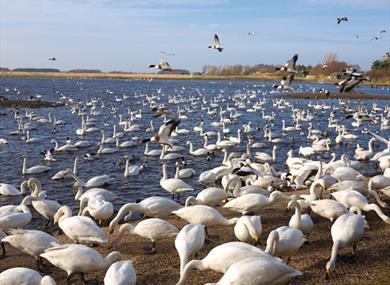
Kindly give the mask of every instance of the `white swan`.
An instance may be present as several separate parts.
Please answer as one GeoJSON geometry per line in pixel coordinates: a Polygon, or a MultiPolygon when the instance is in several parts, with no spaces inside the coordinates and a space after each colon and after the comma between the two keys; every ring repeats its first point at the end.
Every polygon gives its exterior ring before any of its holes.
{"type": "Polygon", "coordinates": [[[53,247],[46,250],[41,256],[46,259],[55,266],[67,272],[67,282],[69,283],[72,275],[80,272],[84,281],[84,274],[97,271],[105,270],[113,263],[121,259],[121,254],[116,251],[112,252],[105,257],[107,258],[103,258],[100,253],[95,250],[84,245],[73,244],[71,245],[57,245],[53,247]]]}
{"type": "Polygon", "coordinates": [[[176,178],[168,178],[167,173],[167,164],[164,162],[162,166],[163,175],[161,179],[160,180],[160,186],[165,190],[172,194],[172,198],[173,198],[175,194],[179,194],[184,192],[193,191],[193,188],[189,185],[180,179],[176,178]]]}
{"type": "Polygon", "coordinates": [[[22,204],[22,205],[17,206],[16,211],[9,212],[3,213],[5,214],[0,215],[0,229],[4,231],[9,231],[7,230],[21,228],[28,224],[31,220],[32,216],[30,211],[28,207],[26,205],[22,204]]]}
{"type": "MultiPolygon", "coordinates": [[[[363,216],[349,212],[339,217],[334,223],[331,228],[331,232],[333,243],[332,249],[331,256],[330,260],[326,263],[326,272],[328,278],[330,272],[335,269],[336,263],[337,254],[338,250],[345,248],[352,245],[354,254],[355,254],[356,250],[356,245],[364,235],[365,219],[363,216]]],[[[354,211],[353,207],[351,210],[354,211]]]]}
{"type": "Polygon", "coordinates": [[[110,229],[114,229],[121,219],[126,215],[131,217],[132,212],[141,213],[149,217],[161,218],[165,218],[172,214],[172,212],[183,207],[176,202],[166,198],[157,196],[153,196],[145,199],[141,201],[134,203],[128,203],[123,205],[120,209],[115,217],[110,224],[110,229]]]}
{"type": "Polygon", "coordinates": [[[77,176],[70,172],[72,171],[68,170],[67,173],[67,175],[69,175],[73,177],[76,181],[75,185],[78,186],[78,185],[82,185],[83,187],[92,188],[100,187],[104,185],[109,184],[112,180],[112,178],[108,175],[104,175],[96,176],[91,178],[85,183],[77,176]]]}
{"type": "Polygon", "coordinates": [[[274,145],[272,149],[272,156],[266,153],[262,152],[256,152],[255,155],[255,159],[260,161],[262,162],[275,161],[276,159],[276,154],[277,146],[274,145]]]}
{"type": "MultiPolygon", "coordinates": [[[[65,178],[68,173],[69,169],[65,169],[56,173],[51,179],[54,180],[60,180],[65,178]]],[[[77,168],[77,164],[79,159],[78,157],[75,157],[74,161],[72,174],[77,176],[78,174],[77,168]]]]}
{"type": "Polygon", "coordinates": [[[149,149],[149,144],[148,141],[145,145],[144,155],[147,156],[160,156],[162,152],[162,151],[158,149],[150,150],[149,149]]]}
{"type": "Polygon", "coordinates": [[[302,231],[307,237],[308,238],[313,229],[313,222],[309,214],[301,214],[301,208],[300,204],[295,200],[297,199],[292,199],[288,204],[287,208],[288,210],[294,208],[295,208],[295,212],[293,216],[290,218],[289,225],[290,227],[298,229],[302,231]]]}
{"type": "Polygon", "coordinates": [[[368,143],[368,150],[356,148],[355,153],[355,159],[360,160],[369,160],[373,154],[373,142],[377,140],[375,138],[371,138],[368,143]]]}
{"type": "Polygon", "coordinates": [[[38,268],[41,268],[42,263],[40,261],[40,254],[44,252],[47,249],[53,246],[52,243],[59,244],[58,240],[49,234],[42,231],[36,230],[25,230],[20,229],[16,230],[11,230],[9,236],[5,237],[0,241],[6,242],[23,252],[35,258],[36,259],[38,268]]]}
{"type": "MultiPolygon", "coordinates": [[[[217,210],[211,207],[204,205],[195,205],[193,206],[184,207],[178,210],[172,212],[172,213],[185,220],[192,224],[202,224],[206,226],[206,227],[218,225],[231,225],[235,224],[238,220],[238,218],[227,219],[217,210]]],[[[208,236],[207,227],[206,229],[206,233],[208,236]]]]}
{"type": "Polygon", "coordinates": [[[279,191],[275,191],[270,194],[270,198],[260,194],[247,194],[234,199],[222,206],[234,211],[239,212],[244,215],[250,213],[258,214],[261,209],[272,204],[279,198],[289,199],[289,196],[279,191]]]}
{"type": "Polygon", "coordinates": [[[130,161],[130,157],[126,155],[125,157],[124,157],[126,161],[125,166],[124,177],[134,176],[138,176],[141,170],[143,170],[146,164],[145,163],[141,165],[133,165],[131,166],[129,165],[130,161]]]}
{"type": "Polygon", "coordinates": [[[215,187],[211,187],[204,189],[198,193],[196,197],[190,196],[186,199],[185,205],[186,207],[190,205],[205,205],[213,207],[222,204],[223,200],[225,200],[228,196],[228,194],[224,189],[215,187]]]}
{"type": "Polygon", "coordinates": [[[243,215],[245,216],[240,217],[236,224],[234,228],[234,231],[236,238],[242,242],[250,243],[255,242],[253,243],[257,244],[261,237],[262,231],[262,227],[261,220],[260,216],[249,216],[243,215]]]}
{"type": "Polygon", "coordinates": [[[23,155],[25,156],[22,156],[23,162],[22,173],[23,175],[28,174],[37,174],[46,172],[50,170],[51,168],[47,166],[39,165],[33,166],[29,168],[28,169],[26,165],[27,163],[27,156],[23,155]]]}
{"type": "Polygon", "coordinates": [[[354,206],[363,211],[372,211],[376,212],[379,217],[385,222],[389,224],[390,224],[390,217],[386,216],[378,205],[373,203],[369,205],[367,198],[359,192],[358,192],[354,190],[345,190],[341,191],[338,191],[331,194],[337,201],[341,203],[345,206],[349,208],[354,206]]]}
{"type": "Polygon", "coordinates": [[[210,269],[217,272],[225,273],[231,265],[237,262],[246,258],[253,257],[260,257],[266,260],[275,260],[282,263],[275,258],[256,247],[242,242],[228,242],[215,247],[201,260],[193,260],[187,263],[183,270],[179,280],[176,285],[184,285],[187,278],[189,274],[192,269],[197,269],[202,271],[210,269]]]}
{"type": "Polygon", "coordinates": [[[200,156],[204,156],[208,154],[209,152],[210,151],[204,148],[200,148],[195,150],[193,150],[193,145],[191,141],[187,141],[186,144],[189,145],[189,153],[193,156],[199,157],[200,156]]]}
{"type": "Polygon", "coordinates": [[[129,260],[121,260],[123,261],[118,261],[112,264],[107,271],[104,278],[104,285],[136,285],[137,279],[136,273],[133,266],[133,262],[129,260]]]}
{"type": "Polygon", "coordinates": [[[75,242],[88,243],[95,243],[102,244],[107,243],[108,239],[107,235],[91,218],[82,216],[72,216],[72,212],[70,207],[66,206],[62,206],[58,211],[54,217],[54,224],[58,223],[59,226],[64,233],[68,237],[75,242]]]}
{"type": "Polygon", "coordinates": [[[42,277],[40,273],[34,270],[28,268],[20,267],[15,267],[6,270],[0,273],[0,284],[5,285],[27,285],[25,284],[32,285],[56,285],[55,280],[51,277],[47,275],[42,277]]]}
{"type": "Polygon", "coordinates": [[[176,169],[175,178],[183,179],[185,178],[189,178],[195,175],[195,170],[192,168],[190,168],[180,169],[180,163],[178,162],[175,163],[176,169]]]}
{"type": "Polygon", "coordinates": [[[310,201],[309,205],[311,210],[316,214],[324,218],[329,219],[331,223],[332,223],[340,216],[348,212],[348,209],[342,204],[334,200],[330,199],[320,199],[322,200],[318,200],[310,201]]]}
{"type": "MultiPolygon", "coordinates": [[[[135,226],[128,224],[124,224],[119,228],[118,235],[112,240],[111,245],[113,245],[118,242],[122,236],[126,233],[133,235],[137,235],[152,241],[152,250],[153,254],[156,251],[155,246],[155,242],[161,239],[169,238],[177,235],[179,231],[175,226],[169,223],[164,220],[157,218],[150,218],[140,222],[135,226]]],[[[114,233],[113,232],[113,228],[110,228],[110,234],[114,233]]]]}
{"type": "Polygon", "coordinates": [[[275,256],[288,257],[287,264],[292,256],[296,255],[299,249],[306,241],[306,239],[301,231],[295,228],[287,226],[282,226],[270,232],[267,241],[267,245],[265,251],[266,252],[275,256]]]}
{"type": "Polygon", "coordinates": [[[216,283],[207,283],[204,285],[257,285],[280,284],[286,283],[290,279],[302,275],[303,273],[287,265],[271,259],[267,259],[256,257],[251,257],[239,261],[231,265],[220,280],[216,283]]]}
{"type": "Polygon", "coordinates": [[[0,183],[0,195],[7,196],[14,196],[21,195],[25,193],[26,193],[27,187],[26,189],[27,183],[27,181],[23,181],[20,185],[20,190],[17,189],[17,188],[10,184],[0,183]]]}
{"type": "Polygon", "coordinates": [[[183,227],[180,231],[175,240],[175,247],[179,255],[180,261],[180,274],[182,274],[185,266],[188,262],[189,258],[193,253],[197,254],[199,250],[200,251],[204,244],[205,238],[205,234],[204,225],[198,224],[188,224],[183,227]]]}
{"type": "Polygon", "coordinates": [[[96,220],[98,221],[99,225],[102,225],[102,221],[106,221],[112,216],[114,211],[114,207],[112,203],[108,201],[106,201],[102,195],[98,195],[92,197],[88,199],[87,206],[83,207],[85,204],[85,202],[83,203],[84,198],[80,200],[80,210],[79,215],[85,216],[88,213],[96,220]]]}

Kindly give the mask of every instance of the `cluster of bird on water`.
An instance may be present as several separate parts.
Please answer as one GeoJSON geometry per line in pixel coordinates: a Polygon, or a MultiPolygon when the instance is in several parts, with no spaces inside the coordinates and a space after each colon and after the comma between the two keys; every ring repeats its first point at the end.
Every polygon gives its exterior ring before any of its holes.
{"type": "MultiPolygon", "coordinates": [[[[284,99],[259,98],[256,92],[238,92],[228,97],[222,93],[208,99],[199,92],[187,98],[180,94],[168,95],[168,106],[159,102],[165,95],[159,89],[155,94],[138,94],[132,98],[116,98],[116,104],[122,104],[126,99],[135,101],[154,114],[154,120],[164,120],[157,132],[152,121],[147,129],[142,123],[143,111],[129,110],[128,114],[117,114],[117,109],[108,106],[104,99],[78,102],[66,96],[61,97],[75,117],[81,119],[81,127],[74,131],[82,139],[74,143],[70,139],[61,147],[54,138],[55,149],[43,152],[44,160],[55,165],[57,154],[68,156],[78,150],[90,149],[95,145],[86,139],[93,133],[102,131],[102,136],[97,153],[88,152],[84,159],[91,160],[145,143],[144,157],[154,157],[162,162],[161,193],[172,194],[172,199],[161,196],[151,196],[140,201],[125,203],[116,213],[113,203],[117,194],[102,187],[112,182],[112,176],[106,174],[93,177],[86,182],[78,177],[77,156],[72,169],[65,169],[53,175],[52,180],[74,178],[76,190],[75,200],[80,203],[78,215],[73,215],[70,205],[61,205],[58,201],[49,199],[36,175],[51,172],[51,167],[46,165],[27,166],[27,156],[23,156],[22,175],[29,178],[21,183],[20,190],[11,184],[0,183],[0,195],[26,195],[19,205],[5,205],[0,208],[0,235],[4,257],[8,244],[35,258],[38,270],[42,270],[44,259],[66,272],[68,283],[74,274],[79,273],[84,281],[84,274],[107,270],[103,284],[136,284],[136,273],[131,260],[121,260],[121,252],[113,251],[104,258],[92,245],[113,247],[124,234],[137,235],[152,242],[150,253],[155,253],[158,240],[173,238],[180,260],[180,277],[177,284],[185,284],[191,269],[210,269],[225,274],[216,284],[254,285],[282,283],[303,273],[288,264],[316,229],[309,212],[330,221],[333,244],[330,258],[325,267],[328,276],[336,267],[337,251],[347,247],[353,247],[354,252],[368,225],[362,212],[373,211],[386,223],[390,225],[390,219],[384,211],[388,206],[384,199],[390,199],[390,142],[380,134],[390,128],[389,109],[377,106],[352,108],[345,100],[331,106],[323,102],[310,103],[301,108],[284,99]],[[173,198],[193,192],[195,188],[184,181],[196,174],[193,168],[180,169],[187,149],[179,142],[190,134],[205,141],[203,148],[194,149],[191,140],[187,140],[188,155],[194,158],[210,156],[210,153],[222,152],[225,156],[219,166],[206,170],[199,174],[198,182],[205,188],[195,196],[188,196],[184,206],[173,198]],[[263,233],[261,215],[265,207],[272,205],[279,200],[288,208],[296,210],[289,224],[275,229],[269,233],[265,250],[258,248],[258,242],[263,233]],[[234,225],[234,233],[238,241],[230,241],[215,247],[201,260],[191,258],[203,248],[209,230],[217,225],[234,225]],[[347,128],[373,135],[366,149],[357,144],[353,160],[344,153],[338,161],[334,153],[328,162],[317,156],[329,153],[333,146],[355,141],[360,137],[347,128]],[[59,228],[74,244],[61,244],[58,239],[42,229],[22,229],[31,225],[31,207],[50,223],[58,224],[59,228]],[[272,165],[276,158],[278,148],[290,146],[290,135],[307,136],[308,145],[299,147],[300,156],[294,156],[294,148],[288,152],[283,171],[272,165]],[[111,111],[115,116],[112,137],[106,138],[95,118],[102,116],[99,109],[111,111]],[[315,129],[312,124],[316,119],[315,112],[328,114],[328,131],[315,129]],[[181,127],[195,109],[204,117],[190,130],[181,127]],[[289,113],[294,124],[278,126],[278,113],[289,113]],[[166,220],[170,216],[176,216],[188,222],[181,230],[166,220]],[[387,146],[384,150],[374,153],[373,141],[381,141],[387,146]],[[376,166],[376,175],[369,177],[363,173],[369,169],[368,160],[376,166]],[[254,114],[254,122],[241,122],[242,112],[254,114]],[[176,171],[174,178],[168,176],[167,165],[175,161],[176,171]],[[220,212],[221,208],[234,212],[236,217],[227,220],[220,212]],[[144,218],[136,223],[129,223],[133,213],[143,214],[144,218]],[[276,112],[264,115],[266,103],[271,103],[276,112]],[[236,136],[231,135],[230,127],[240,123],[236,136]],[[307,194],[297,195],[292,189],[309,189],[307,194]],[[148,149],[153,142],[159,144],[162,149],[148,149]],[[256,135],[264,131],[264,141],[257,140],[256,135]],[[252,125],[260,122],[267,123],[262,129],[252,125]],[[369,131],[375,126],[381,127],[377,133],[369,131]],[[231,152],[231,148],[241,148],[242,152],[231,152]],[[346,125],[347,119],[354,119],[350,127],[346,125]],[[120,143],[128,134],[132,139],[120,143]],[[272,148],[272,153],[258,150],[272,148]],[[101,227],[108,223],[108,233],[101,227]],[[215,143],[209,144],[211,138],[217,138],[215,143]],[[176,113],[172,109],[174,105],[179,106],[176,113]],[[281,133],[271,130],[276,127],[281,133]]],[[[23,142],[40,147],[39,140],[31,137],[30,131],[42,125],[63,126],[67,122],[50,115],[46,117],[29,110],[24,112],[14,110],[13,117],[18,128],[9,135],[26,136],[23,142]]],[[[43,277],[33,269],[17,267],[0,272],[0,284],[55,284],[55,280],[47,275],[43,277]]],[[[135,160],[127,154],[124,176],[139,175],[151,166],[131,164],[135,160]]],[[[7,139],[0,139],[0,147],[6,147],[7,139]]],[[[288,63],[283,69],[288,73],[291,69],[288,63]]]]}

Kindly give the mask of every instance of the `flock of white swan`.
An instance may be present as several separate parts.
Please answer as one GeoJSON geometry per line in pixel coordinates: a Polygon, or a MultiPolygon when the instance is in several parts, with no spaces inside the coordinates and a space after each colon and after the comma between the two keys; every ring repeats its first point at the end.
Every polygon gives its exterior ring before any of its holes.
{"type": "MultiPolygon", "coordinates": [[[[48,262],[66,272],[68,283],[78,274],[85,283],[85,274],[99,271],[105,272],[104,285],[132,285],[138,282],[132,260],[122,260],[120,251],[113,251],[104,258],[95,247],[113,247],[125,235],[135,235],[151,242],[150,255],[158,250],[157,242],[166,238],[174,243],[180,260],[180,279],[175,281],[177,285],[185,284],[190,271],[210,269],[224,274],[216,285],[245,285],[280,284],[304,273],[290,265],[290,259],[294,257],[316,229],[312,216],[331,221],[330,232],[333,244],[324,270],[329,278],[336,267],[338,250],[349,247],[354,251],[369,227],[363,212],[374,211],[385,227],[390,223],[386,199],[390,199],[390,140],[383,138],[383,133],[390,128],[390,108],[376,105],[350,107],[348,101],[319,102],[306,104],[300,108],[290,100],[265,97],[255,91],[237,91],[230,97],[222,91],[207,98],[197,89],[186,97],[179,91],[174,94],[166,94],[160,88],[149,94],[138,93],[133,96],[118,98],[115,93],[115,103],[107,104],[104,99],[77,100],[61,95],[61,99],[75,120],[81,122],[81,127],[66,136],[80,138],[76,143],[69,139],[62,145],[53,138],[54,149],[43,152],[44,163],[32,166],[27,154],[23,158],[21,173],[23,180],[19,188],[4,182],[0,183],[0,196],[21,196],[21,204],[0,206],[0,235],[3,257],[10,258],[5,249],[11,246],[34,258],[37,265],[35,269],[20,267],[10,268],[0,273],[0,285],[42,284],[56,284],[55,279],[49,275],[42,276],[40,272],[48,262]],[[118,193],[108,190],[113,177],[103,173],[84,181],[79,176],[78,158],[73,154],[83,150],[87,161],[121,152],[125,153],[122,175],[129,178],[148,172],[152,168],[160,168],[160,195],[127,203],[116,209],[114,202],[118,193]],[[264,208],[277,202],[293,212],[289,223],[269,232],[264,250],[259,247],[259,240],[263,236],[261,216],[264,208]],[[78,214],[72,211],[73,205],[66,205],[50,198],[50,190],[40,183],[46,175],[55,181],[74,180],[75,200],[79,206],[78,214]],[[203,248],[209,232],[216,225],[228,226],[237,239],[216,246],[202,259],[197,259],[197,253],[203,248]],[[32,229],[32,211],[36,211],[41,219],[56,225],[74,244],[64,244],[43,229],[32,229]],[[346,143],[352,146],[362,133],[370,139],[366,146],[356,145],[354,157],[343,154],[338,160],[332,150],[346,143]],[[187,164],[188,157],[192,157],[193,163],[218,159],[217,152],[223,152],[223,159],[218,166],[198,172],[187,164]],[[112,136],[106,138],[104,128],[96,119],[104,113],[115,117],[112,136]],[[52,169],[58,156],[66,156],[73,161],[73,167],[55,173],[52,169]],[[145,147],[143,157],[154,157],[154,164],[136,161],[132,148],[143,143],[145,147]],[[318,113],[328,117],[328,129],[314,129],[318,113]],[[140,110],[129,109],[128,113],[118,114],[115,104],[136,105],[140,110]],[[180,229],[165,219],[176,216],[189,223],[180,229]],[[196,114],[201,120],[191,128],[186,128],[187,118],[196,114]],[[193,186],[188,179],[195,176],[203,189],[195,195],[193,186]],[[306,144],[298,146],[293,144],[291,136],[307,137],[306,144]],[[96,142],[90,139],[92,134],[102,133],[96,152],[96,142]],[[285,160],[282,170],[272,164],[277,158],[285,160]],[[252,113],[253,120],[249,122],[241,120],[243,113],[252,113]],[[235,217],[228,219],[221,213],[221,209],[228,209],[235,217]],[[374,152],[373,142],[384,144],[383,150],[374,152]],[[375,176],[364,175],[366,169],[375,166],[375,176]],[[285,155],[277,150],[291,146],[295,146],[285,155]],[[154,113],[153,121],[145,121],[145,113],[154,113]],[[137,222],[132,219],[134,212],[143,215],[137,222]],[[169,166],[177,168],[174,176],[169,174],[169,166]],[[280,113],[291,120],[279,120],[280,113]],[[269,104],[274,111],[267,113],[269,104]],[[293,192],[299,188],[308,191],[293,192]],[[185,196],[185,204],[180,203],[185,196]]],[[[50,114],[46,116],[39,114],[40,110],[7,110],[17,128],[8,135],[23,137],[22,144],[29,144],[41,150],[40,139],[31,136],[38,133],[43,125],[57,127],[57,133],[67,122],[50,114]]],[[[0,138],[0,149],[10,147],[6,138],[0,138]]],[[[103,96],[114,96],[112,91],[103,96]]]]}

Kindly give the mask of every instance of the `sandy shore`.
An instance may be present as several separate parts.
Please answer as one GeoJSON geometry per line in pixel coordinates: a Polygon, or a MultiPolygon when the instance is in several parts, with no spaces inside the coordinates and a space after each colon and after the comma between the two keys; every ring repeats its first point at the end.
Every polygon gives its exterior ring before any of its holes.
{"type": "MultiPolygon", "coordinates": [[[[348,248],[341,251],[337,263],[335,272],[331,274],[330,280],[324,280],[324,271],[325,265],[330,256],[332,244],[328,221],[312,214],[315,225],[314,230],[310,238],[310,242],[302,247],[296,257],[292,258],[290,265],[300,270],[305,274],[301,277],[293,279],[288,284],[373,284],[382,285],[390,283],[390,225],[385,224],[374,212],[365,213],[370,229],[365,232],[364,238],[358,245],[358,252],[355,258],[351,257],[352,249],[348,248]]],[[[105,255],[112,250],[119,250],[125,259],[133,260],[138,279],[137,285],[175,285],[179,278],[179,259],[174,246],[174,239],[168,239],[157,242],[157,254],[144,254],[144,248],[150,245],[149,241],[136,236],[125,236],[117,245],[110,250],[104,247],[95,247],[98,251],[105,255]]],[[[264,250],[266,238],[271,230],[287,224],[292,213],[284,215],[286,202],[282,201],[264,209],[261,216],[263,224],[263,234],[260,247],[264,250]]],[[[233,226],[219,226],[208,229],[212,240],[205,245],[199,256],[203,258],[214,247],[222,243],[236,240],[233,231],[233,226]]],[[[17,266],[23,266],[36,269],[35,260],[6,244],[8,256],[0,262],[0,271],[17,266]]],[[[190,275],[186,284],[197,285],[218,281],[222,274],[208,270],[203,272],[193,270],[190,275]]],[[[56,268],[50,267],[47,273],[54,277],[59,284],[66,284],[66,273],[56,268]]],[[[98,278],[99,284],[103,284],[104,272],[88,274],[86,279],[91,280],[98,278]]],[[[185,225],[184,221],[173,216],[167,220],[180,228],[185,225]]],[[[237,216],[234,212],[219,209],[227,217],[237,216]]],[[[72,243],[62,234],[56,237],[63,243],[72,243]]],[[[77,275],[73,280],[72,284],[83,284],[77,275]]],[[[386,215],[390,214],[390,210],[385,210],[386,215]]],[[[92,281],[88,284],[97,284],[92,281]]]]}

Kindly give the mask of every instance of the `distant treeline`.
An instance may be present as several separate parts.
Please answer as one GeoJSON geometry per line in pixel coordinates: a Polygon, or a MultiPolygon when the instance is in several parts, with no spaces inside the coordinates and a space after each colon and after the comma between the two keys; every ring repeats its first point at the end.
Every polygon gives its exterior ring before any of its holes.
{"type": "Polygon", "coordinates": [[[190,75],[191,73],[190,71],[183,69],[174,69],[171,71],[159,71],[158,74],[173,74],[186,75],[190,75]]]}
{"type": "Polygon", "coordinates": [[[17,69],[13,69],[12,71],[19,72],[60,72],[60,70],[59,69],[49,68],[15,68],[17,69]]]}
{"type": "Polygon", "coordinates": [[[390,57],[385,57],[384,60],[378,60],[374,61],[371,67],[371,71],[367,72],[366,75],[373,81],[390,81],[390,57]]]}
{"type": "Polygon", "coordinates": [[[71,70],[67,71],[70,73],[102,73],[102,71],[98,69],[73,69],[71,70]]]}
{"type": "MultiPolygon", "coordinates": [[[[258,73],[262,73],[266,72],[268,73],[276,71],[277,65],[266,64],[246,65],[237,64],[233,65],[217,66],[209,65],[205,65],[202,70],[203,74],[212,75],[232,76],[245,75],[250,75],[258,73]]],[[[303,73],[303,72],[307,73],[311,70],[311,66],[297,65],[297,70],[303,73]]]]}

